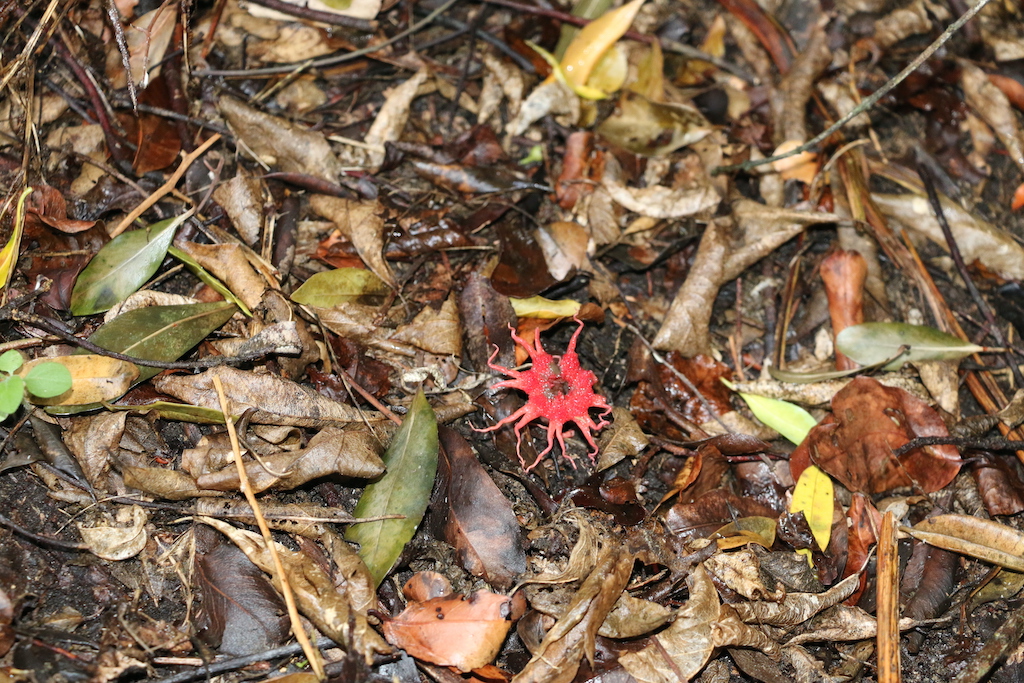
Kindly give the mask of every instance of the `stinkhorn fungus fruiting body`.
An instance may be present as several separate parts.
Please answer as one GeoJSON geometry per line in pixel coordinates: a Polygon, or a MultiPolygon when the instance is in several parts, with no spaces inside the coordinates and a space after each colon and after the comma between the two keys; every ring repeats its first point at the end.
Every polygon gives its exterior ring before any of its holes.
{"type": "Polygon", "coordinates": [[[604,397],[593,391],[597,380],[594,373],[581,367],[576,350],[577,341],[584,324],[577,320],[581,324],[573,335],[563,356],[552,356],[543,349],[538,334],[532,347],[512,330],[512,339],[528,352],[533,366],[523,371],[501,367],[493,362],[498,352],[496,348],[488,363],[491,368],[511,378],[495,384],[494,388],[513,388],[527,393],[527,401],[521,408],[492,426],[477,431],[486,432],[495,430],[513,422],[517,441],[517,454],[525,470],[530,472],[553,447],[556,438],[565,456],[564,434],[569,422],[574,423],[591,448],[589,455],[593,462],[598,450],[592,434],[610,423],[606,418],[613,410],[604,397]],[[547,419],[548,445],[528,467],[521,456],[522,429],[538,418],[547,419]],[[600,422],[595,422],[590,414],[590,409],[598,409],[600,422]]]}

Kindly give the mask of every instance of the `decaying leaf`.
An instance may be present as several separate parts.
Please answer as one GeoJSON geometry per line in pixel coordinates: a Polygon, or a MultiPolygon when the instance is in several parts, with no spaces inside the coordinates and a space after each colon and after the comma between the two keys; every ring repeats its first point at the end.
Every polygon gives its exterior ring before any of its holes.
{"type": "Polygon", "coordinates": [[[1006,525],[993,521],[965,515],[947,514],[928,518],[913,527],[905,531],[916,538],[938,547],[1004,567],[1012,571],[1020,572],[1024,571],[1024,534],[1006,525]]]}
{"type": "Polygon", "coordinates": [[[690,680],[704,667],[716,646],[713,639],[713,628],[721,614],[721,606],[717,592],[703,565],[699,565],[687,576],[690,599],[677,613],[675,619],[667,629],[649,639],[648,644],[639,652],[622,654],[619,662],[640,683],[673,683],[680,680],[690,680]]]}
{"type": "Polygon", "coordinates": [[[219,377],[224,386],[226,397],[235,410],[244,411],[249,408],[256,409],[250,418],[253,423],[307,426],[317,426],[367,421],[380,421],[383,417],[372,411],[363,411],[327,398],[308,387],[274,375],[252,373],[221,365],[196,376],[165,375],[153,380],[158,390],[188,403],[208,408],[220,408],[212,378],[219,377]]]}
{"type": "Polygon", "coordinates": [[[858,586],[859,576],[850,576],[822,593],[789,593],[782,602],[764,601],[732,604],[742,620],[747,623],[767,624],[781,626],[790,626],[802,623],[823,610],[838,604],[850,596],[858,586]]]}
{"type": "Polygon", "coordinates": [[[896,359],[883,368],[890,371],[899,369],[906,361],[958,360],[985,349],[931,327],[892,322],[854,324],[836,335],[836,347],[847,356],[864,365],[874,365],[889,359],[896,359]]]}

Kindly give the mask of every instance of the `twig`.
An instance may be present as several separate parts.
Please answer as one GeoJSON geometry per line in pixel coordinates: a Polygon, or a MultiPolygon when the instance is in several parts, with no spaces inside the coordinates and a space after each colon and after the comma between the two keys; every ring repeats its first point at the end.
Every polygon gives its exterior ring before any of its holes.
{"type": "MultiPolygon", "coordinates": [[[[287,645],[251,655],[229,659],[209,664],[171,676],[156,680],[154,683],[185,683],[219,674],[237,670],[253,664],[297,655],[303,652],[302,647],[297,643],[292,643],[287,645]]],[[[316,647],[321,650],[336,647],[334,641],[327,637],[322,637],[316,643],[316,647]]]]}
{"type": "Polygon", "coordinates": [[[4,526],[19,534],[39,544],[50,546],[63,550],[72,551],[81,551],[90,549],[86,544],[68,542],[53,538],[36,534],[15,523],[4,515],[0,514],[0,526],[4,526]]]}
{"type": "Polygon", "coordinates": [[[248,503],[262,535],[265,546],[272,558],[280,589],[285,601],[293,632],[319,681],[326,681],[323,661],[318,650],[313,647],[303,626],[296,606],[294,594],[292,590],[275,542],[250,484],[246,470],[242,460],[238,437],[228,403],[219,377],[214,377],[213,382],[225,421],[231,445],[232,453],[240,481],[240,488],[248,503]]]}
{"type": "Polygon", "coordinates": [[[299,18],[326,24],[340,26],[370,32],[376,30],[377,22],[336,13],[317,10],[312,9],[306,6],[280,0],[247,0],[253,4],[257,5],[299,18]]]}
{"type": "Polygon", "coordinates": [[[739,171],[746,171],[770,163],[797,155],[815,148],[865,110],[869,109],[916,70],[956,33],[959,29],[979,12],[991,0],[980,0],[977,4],[970,8],[960,17],[946,28],[938,38],[896,75],[835,123],[809,141],[787,152],[757,160],[749,160],[743,163],[716,167],[711,172],[712,176],[739,171]]]}
{"type": "Polygon", "coordinates": [[[211,146],[221,138],[221,134],[215,134],[192,152],[184,156],[178,167],[164,185],[157,189],[120,222],[110,234],[111,239],[117,236],[129,227],[144,213],[166,195],[172,192],[180,179],[195,160],[208,150],[211,146]]]}
{"type": "Polygon", "coordinates": [[[214,76],[251,78],[261,76],[288,74],[313,68],[320,68],[338,65],[378,51],[424,29],[438,16],[442,14],[454,5],[459,0],[447,0],[422,20],[384,41],[379,43],[331,57],[309,60],[299,64],[255,69],[227,70],[198,70],[193,73],[198,76],[214,76]]]}

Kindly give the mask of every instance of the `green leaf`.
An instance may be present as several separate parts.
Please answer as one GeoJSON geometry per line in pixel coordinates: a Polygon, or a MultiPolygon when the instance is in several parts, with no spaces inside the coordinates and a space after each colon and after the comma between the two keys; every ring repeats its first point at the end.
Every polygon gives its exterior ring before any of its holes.
{"type": "Polygon", "coordinates": [[[24,378],[27,391],[35,397],[46,399],[59,396],[71,389],[73,380],[71,373],[66,365],[55,362],[46,362],[33,366],[24,378]]]}
{"type": "Polygon", "coordinates": [[[20,352],[12,349],[5,352],[0,356],[0,372],[4,372],[10,374],[16,371],[24,362],[24,358],[20,352]]]}
{"type": "Polygon", "coordinates": [[[252,313],[244,303],[223,283],[201,265],[187,253],[179,249],[172,244],[167,250],[170,255],[179,260],[201,281],[223,296],[229,301],[235,304],[246,317],[252,317],[252,313]]]}
{"type": "Polygon", "coordinates": [[[371,271],[358,268],[339,268],[334,270],[314,274],[290,296],[295,303],[323,308],[330,308],[338,304],[352,302],[368,305],[379,305],[390,291],[387,284],[371,271]]]}
{"type": "MultiPolygon", "coordinates": [[[[784,401],[741,392],[737,392],[740,396],[745,401],[756,418],[795,444],[800,444],[817,422],[806,410],[794,404],[784,401]]],[[[735,391],[735,385],[723,378],[722,382],[731,389],[735,391]]]]}
{"type": "MultiPolygon", "coordinates": [[[[135,309],[117,317],[101,326],[89,337],[90,341],[108,350],[147,360],[174,361],[178,359],[226,322],[237,310],[233,303],[221,302],[150,307],[135,309]]],[[[140,366],[140,374],[136,383],[144,381],[161,371],[157,368],[140,366]]]]}
{"type": "MultiPolygon", "coordinates": [[[[224,414],[219,410],[192,405],[165,401],[155,401],[150,403],[137,405],[123,405],[104,403],[104,407],[112,411],[126,411],[146,415],[153,411],[158,418],[172,421],[205,424],[225,424],[224,414]]],[[[241,416],[236,416],[236,420],[241,416]]]]}
{"type": "Polygon", "coordinates": [[[126,298],[143,286],[157,270],[166,255],[177,228],[190,216],[191,212],[159,222],[147,228],[123,233],[103,246],[78,277],[71,298],[71,312],[76,315],[89,315],[105,311],[126,298]]]}
{"type": "Polygon", "coordinates": [[[438,454],[438,434],[436,416],[421,390],[416,396],[401,426],[383,457],[387,470],[381,478],[367,487],[357,503],[353,513],[356,518],[373,517],[384,515],[404,515],[403,519],[391,519],[354,524],[347,530],[346,539],[360,544],[359,554],[374,578],[376,586],[380,584],[398,559],[405,545],[412,537],[425,512],[433,486],[437,468],[438,454]]]}
{"type": "Polygon", "coordinates": [[[974,353],[984,351],[985,347],[977,346],[934,328],[903,323],[866,323],[845,328],[836,338],[836,349],[862,365],[876,364],[896,356],[902,347],[909,347],[908,352],[885,366],[886,370],[897,370],[907,361],[958,360],[974,353]]]}
{"type": "Polygon", "coordinates": [[[0,420],[4,420],[18,409],[21,404],[24,397],[25,382],[20,376],[8,376],[0,381],[0,420]]]}

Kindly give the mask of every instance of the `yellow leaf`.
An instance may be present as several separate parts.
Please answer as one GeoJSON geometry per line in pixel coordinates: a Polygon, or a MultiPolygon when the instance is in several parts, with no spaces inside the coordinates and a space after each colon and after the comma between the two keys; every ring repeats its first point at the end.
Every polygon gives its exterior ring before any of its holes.
{"type": "Polygon", "coordinates": [[[574,316],[578,314],[581,307],[580,303],[574,300],[552,300],[539,296],[535,296],[525,299],[509,298],[515,314],[520,317],[528,317],[546,319],[554,319],[574,316]]]}
{"type": "Polygon", "coordinates": [[[586,84],[592,70],[607,50],[624,35],[632,23],[644,0],[633,0],[621,7],[610,11],[581,29],[566,51],[561,63],[566,78],[570,86],[581,86],[586,84]]]}
{"type": "Polygon", "coordinates": [[[82,405],[114,400],[125,394],[139,375],[139,368],[132,363],[104,356],[91,354],[85,354],[36,359],[25,363],[18,371],[18,375],[26,375],[36,364],[44,362],[57,362],[66,366],[72,375],[72,386],[69,391],[51,398],[29,397],[33,403],[40,405],[82,405]]]}
{"type": "Polygon", "coordinates": [[[834,489],[831,479],[817,467],[812,465],[802,473],[794,489],[790,509],[791,513],[803,512],[809,527],[819,547],[823,550],[827,548],[830,538],[834,505],[833,499],[834,489]]]}
{"type": "Polygon", "coordinates": [[[606,93],[597,89],[581,84],[576,84],[569,80],[565,71],[552,54],[542,48],[538,45],[530,41],[525,41],[527,45],[537,52],[552,68],[552,77],[553,77],[571,89],[576,94],[582,98],[590,100],[601,100],[607,97],[606,93]]]}
{"type": "Polygon", "coordinates": [[[14,229],[8,242],[0,252],[0,289],[6,290],[14,271],[14,267],[17,261],[24,224],[24,210],[25,200],[33,191],[31,187],[24,189],[18,201],[14,229]]]}

